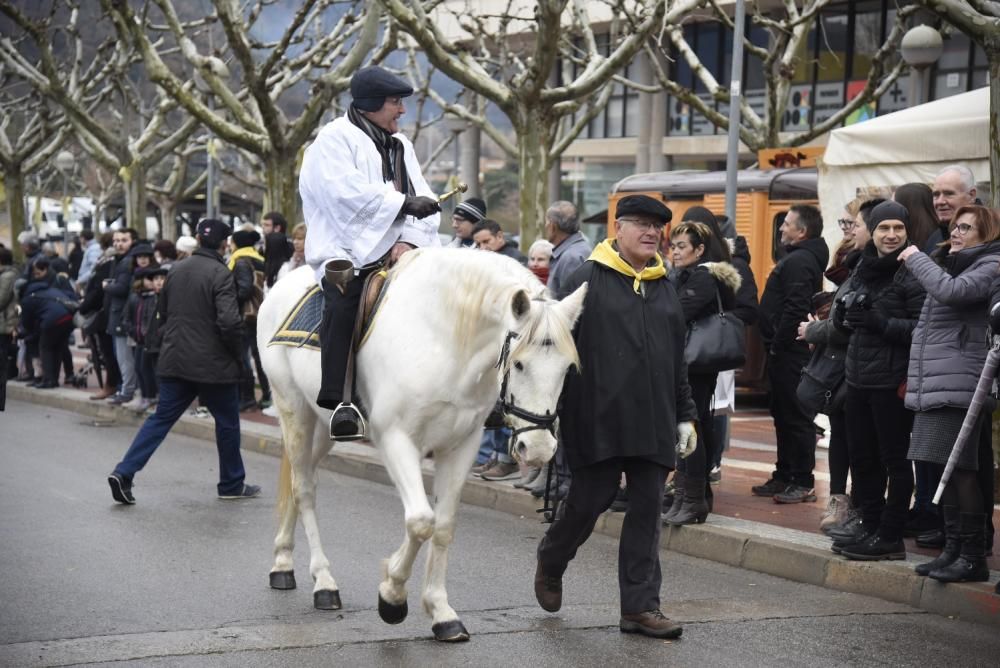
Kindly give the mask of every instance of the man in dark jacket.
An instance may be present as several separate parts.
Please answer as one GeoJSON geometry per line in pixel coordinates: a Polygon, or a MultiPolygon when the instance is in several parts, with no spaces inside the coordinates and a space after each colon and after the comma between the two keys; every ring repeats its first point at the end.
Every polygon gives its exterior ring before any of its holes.
{"type": "Polygon", "coordinates": [[[904,405],[902,387],[907,377],[911,341],[926,295],[925,291],[907,267],[898,261],[898,256],[908,245],[908,212],[902,205],[888,200],[875,207],[865,222],[873,239],[865,246],[860,260],[849,281],[846,294],[836,305],[833,312],[834,327],[850,334],[846,362],[848,444],[854,494],[860,505],[864,532],[860,540],[847,536],[834,543],[834,549],[849,558],[862,560],[905,559],[903,531],[914,483],[912,465],[907,458],[913,415],[904,405]]]}
{"type": "Polygon", "coordinates": [[[794,205],[789,211],[780,229],[782,243],[787,253],[774,268],[767,280],[759,309],[759,329],[768,352],[767,362],[770,385],[770,411],[774,422],[777,444],[777,462],[771,477],[766,483],[752,488],[753,495],[773,497],[784,503],[815,501],[813,469],[815,465],[816,431],[811,416],[799,403],[796,392],[802,369],[808,361],[809,351],[806,342],[796,340],[798,326],[811,311],[811,296],[821,289],[823,273],[829,258],[829,249],[822,237],[823,222],[819,209],[809,205],[794,205]]]}
{"type": "Polygon", "coordinates": [[[231,239],[235,248],[229,260],[229,266],[233,273],[237,291],[237,299],[240,312],[244,317],[245,328],[243,342],[244,377],[241,383],[240,411],[255,409],[258,405],[255,394],[254,363],[262,391],[261,408],[271,406],[271,395],[269,382],[263,369],[257,343],[256,315],[263,297],[264,277],[266,271],[264,258],[254,249],[261,235],[252,229],[242,229],[234,232],[231,239]]]}
{"type": "Polygon", "coordinates": [[[110,277],[103,282],[105,309],[107,316],[107,333],[113,338],[116,362],[121,373],[121,385],[117,394],[108,399],[115,404],[126,403],[132,399],[137,385],[137,379],[134,367],[134,356],[127,343],[128,338],[121,326],[122,315],[129,295],[131,293],[133,264],[131,251],[138,238],[137,232],[132,227],[114,231],[113,244],[116,255],[110,277]]]}
{"type": "Polygon", "coordinates": [[[506,239],[503,231],[498,223],[491,219],[483,219],[474,226],[472,237],[476,248],[496,252],[516,260],[523,265],[527,265],[527,258],[519,250],[516,242],[506,239]]]}
{"type": "Polygon", "coordinates": [[[560,409],[561,434],[573,479],[563,506],[539,546],[535,585],[536,598],[543,609],[553,612],[561,608],[562,575],[600,516],[614,501],[623,472],[628,480],[629,502],[622,528],[618,565],[622,631],[662,638],[677,638],[683,629],[662,615],[659,594],[662,579],[659,560],[660,514],[665,478],[679,457],[690,455],[696,445],[695,411],[683,356],[686,327],[677,294],[666,278],[663,262],[657,253],[664,226],[670,219],[670,212],[660,201],[640,195],[620,199],[616,211],[616,239],[603,242],[569,280],[568,290],[589,284],[582,316],[573,333],[581,359],[581,369],[567,374],[560,409]]]}
{"type": "Polygon", "coordinates": [[[550,262],[547,285],[551,294],[559,300],[568,294],[563,286],[578,268],[587,260],[593,248],[580,231],[579,215],[576,206],[567,201],[557,201],[551,205],[546,212],[544,231],[546,239],[554,245],[550,262]]]}
{"type": "Polygon", "coordinates": [[[19,299],[21,307],[20,326],[26,338],[35,338],[38,342],[43,371],[42,378],[30,385],[40,389],[52,389],[58,387],[59,367],[63,350],[67,345],[73,326],[73,313],[76,306],[76,296],[69,284],[59,282],[51,270],[48,258],[40,257],[35,260],[30,269],[31,277],[19,299]]]}
{"type": "Polygon", "coordinates": [[[201,247],[187,260],[174,266],[159,296],[158,310],[162,340],[157,368],[160,384],[160,394],[155,414],[145,421],[124,457],[108,478],[114,500],[124,504],[135,504],[131,489],[134,475],[143,468],[176,422],[196,397],[215,418],[220,480],[216,491],[220,499],[243,499],[258,496],[259,486],[247,484],[240,448],[239,391],[243,323],[238,308],[234,281],[220,254],[220,248],[232,232],[224,222],[207,218],[198,224],[197,233],[201,247]]]}

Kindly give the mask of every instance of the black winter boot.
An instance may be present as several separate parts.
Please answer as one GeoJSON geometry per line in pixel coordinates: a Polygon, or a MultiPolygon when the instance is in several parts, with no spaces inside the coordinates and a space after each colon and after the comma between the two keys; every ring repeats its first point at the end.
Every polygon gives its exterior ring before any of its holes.
{"type": "Polygon", "coordinates": [[[933,571],[928,575],[933,579],[943,582],[983,582],[989,580],[989,570],[985,557],[985,518],[983,513],[960,513],[960,536],[961,540],[960,557],[949,566],[933,571]]]}
{"type": "Polygon", "coordinates": [[[675,495],[683,496],[682,504],[677,512],[667,518],[667,523],[673,526],[704,523],[709,511],[705,496],[706,480],[704,476],[697,476],[685,475],[682,487],[678,487],[675,495]]]}
{"type": "Polygon", "coordinates": [[[959,558],[961,541],[960,536],[960,525],[959,510],[957,506],[946,506],[942,506],[945,538],[945,545],[940,555],[934,560],[916,566],[915,571],[918,575],[927,576],[934,571],[951,565],[959,558]]]}
{"type": "Polygon", "coordinates": [[[672,479],[673,489],[674,487],[673,501],[670,507],[661,517],[661,521],[665,524],[669,524],[680,510],[683,504],[684,496],[684,484],[685,476],[683,472],[676,470],[672,479]]]}

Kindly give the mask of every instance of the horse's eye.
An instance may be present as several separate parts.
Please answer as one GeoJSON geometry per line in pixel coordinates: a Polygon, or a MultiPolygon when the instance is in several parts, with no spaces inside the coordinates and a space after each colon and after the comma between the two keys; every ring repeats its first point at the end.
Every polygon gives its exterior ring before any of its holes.
{"type": "Polygon", "coordinates": [[[516,361],[513,363],[513,367],[518,371],[523,371],[524,369],[523,365],[520,361],[516,361]]]}

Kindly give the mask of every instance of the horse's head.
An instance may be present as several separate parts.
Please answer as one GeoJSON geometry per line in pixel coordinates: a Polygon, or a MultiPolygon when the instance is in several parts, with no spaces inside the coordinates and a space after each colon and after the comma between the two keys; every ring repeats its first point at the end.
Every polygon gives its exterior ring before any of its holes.
{"type": "Polygon", "coordinates": [[[587,287],[586,283],[560,302],[530,298],[525,291],[518,291],[510,302],[515,324],[508,334],[500,364],[503,375],[501,399],[508,421],[513,429],[512,454],[520,460],[530,464],[540,464],[552,458],[556,448],[556,410],[565,376],[571,366],[579,366],[579,359],[572,336],[572,329],[581,312],[587,287]]]}

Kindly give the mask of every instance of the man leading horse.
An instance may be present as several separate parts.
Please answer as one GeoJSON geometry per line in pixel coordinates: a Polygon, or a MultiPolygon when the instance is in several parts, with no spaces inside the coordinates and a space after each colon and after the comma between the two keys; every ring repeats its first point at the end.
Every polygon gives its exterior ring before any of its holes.
{"type": "Polygon", "coordinates": [[[344,397],[344,388],[349,386],[348,365],[353,329],[360,303],[363,284],[368,275],[396,262],[406,252],[414,248],[441,245],[437,235],[440,207],[423,176],[412,143],[399,132],[398,120],[405,112],[403,100],[414,92],[406,81],[380,67],[374,66],[359,70],[351,79],[350,91],[353,99],[347,113],[326,125],[305,152],[299,182],[305,221],[309,229],[305,247],[306,262],[314,269],[324,295],[324,307],[320,331],[322,380],[316,403],[333,411],[330,423],[330,439],[355,440],[365,437],[365,422],[358,407],[344,397]]]}

